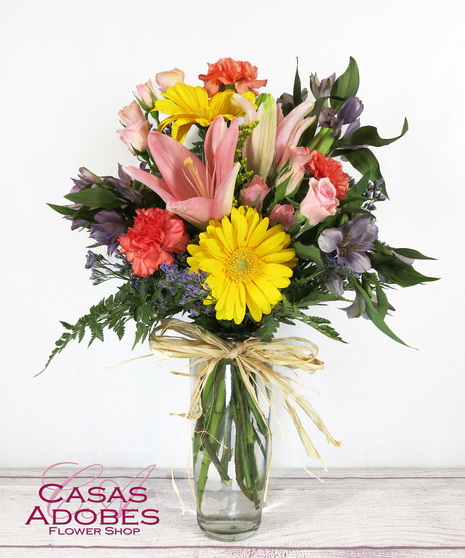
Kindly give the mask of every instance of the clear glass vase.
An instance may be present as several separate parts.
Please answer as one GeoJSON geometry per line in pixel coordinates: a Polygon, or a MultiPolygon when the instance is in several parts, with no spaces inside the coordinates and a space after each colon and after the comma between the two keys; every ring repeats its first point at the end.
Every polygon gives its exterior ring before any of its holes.
{"type": "MultiPolygon", "coordinates": [[[[225,541],[239,541],[252,535],[260,526],[269,455],[269,404],[264,396],[266,390],[253,375],[251,383],[260,408],[246,388],[236,359],[223,359],[218,362],[208,379],[202,394],[202,414],[196,421],[193,434],[193,458],[198,524],[208,537],[225,541]]],[[[195,374],[195,365],[190,371],[195,374]]]]}

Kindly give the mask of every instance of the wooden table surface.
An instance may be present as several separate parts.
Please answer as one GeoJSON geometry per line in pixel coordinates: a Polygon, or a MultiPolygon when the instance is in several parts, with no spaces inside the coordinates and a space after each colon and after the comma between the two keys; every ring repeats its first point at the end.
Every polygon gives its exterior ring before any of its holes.
{"type": "MultiPolygon", "coordinates": [[[[139,523],[138,527],[117,525],[110,534],[97,533],[92,525],[86,533],[76,534],[77,528],[87,529],[73,520],[50,533],[52,518],[47,515],[46,503],[39,498],[42,470],[0,470],[0,557],[115,558],[226,558],[465,558],[465,470],[361,469],[334,470],[321,475],[322,482],[306,475],[304,471],[294,469],[274,472],[270,482],[269,503],[265,506],[261,527],[255,535],[247,540],[233,543],[223,543],[205,537],[197,526],[193,498],[185,472],[176,471],[176,482],[186,508],[185,514],[181,514],[181,504],[173,488],[169,471],[154,469],[144,484],[148,498],[146,502],[133,505],[139,510],[129,523],[139,523]],[[143,508],[158,510],[159,523],[153,525],[141,525],[141,514],[143,508]]],[[[139,471],[127,470],[107,470],[103,476],[109,479],[108,486],[119,486],[126,495],[128,485],[139,471]]],[[[88,487],[98,485],[91,474],[82,473],[67,486],[81,486],[81,496],[88,487]]],[[[47,474],[47,482],[62,483],[65,476],[61,470],[47,474]]],[[[66,504],[77,510],[81,502],[77,497],[66,504]]],[[[85,507],[103,506],[86,502],[85,507]]]]}

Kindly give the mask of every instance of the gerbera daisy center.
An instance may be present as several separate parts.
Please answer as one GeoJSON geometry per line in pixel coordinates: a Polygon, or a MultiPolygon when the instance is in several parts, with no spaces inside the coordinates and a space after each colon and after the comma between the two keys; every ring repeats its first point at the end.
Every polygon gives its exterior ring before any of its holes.
{"type": "Polygon", "coordinates": [[[245,281],[256,274],[260,266],[260,260],[251,248],[239,248],[231,255],[226,264],[227,275],[232,279],[238,281],[245,281]]]}

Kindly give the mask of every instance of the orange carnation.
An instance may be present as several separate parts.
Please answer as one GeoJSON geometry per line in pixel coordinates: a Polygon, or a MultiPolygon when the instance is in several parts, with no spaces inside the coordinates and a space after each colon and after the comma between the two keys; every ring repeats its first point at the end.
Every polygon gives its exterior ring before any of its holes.
{"type": "Polygon", "coordinates": [[[251,91],[256,95],[259,93],[253,88],[258,88],[266,85],[268,80],[257,80],[258,69],[247,61],[236,61],[231,58],[224,58],[213,64],[208,64],[209,68],[208,73],[199,75],[199,79],[204,81],[204,87],[210,97],[223,90],[222,86],[229,85],[234,85],[237,92],[241,94],[251,91]]]}
{"type": "Polygon", "coordinates": [[[133,227],[128,228],[126,235],[119,237],[120,253],[124,254],[129,262],[132,262],[132,267],[134,274],[143,277],[153,274],[164,261],[169,265],[174,261],[173,253],[181,253],[185,251],[189,239],[182,220],[174,217],[166,210],[158,208],[137,209],[133,227]]]}
{"type": "Polygon", "coordinates": [[[336,195],[337,199],[341,200],[345,198],[348,187],[349,179],[349,175],[343,171],[341,163],[329,157],[325,157],[322,153],[314,149],[311,153],[311,160],[308,165],[308,168],[317,180],[324,178],[328,178],[336,190],[336,195]]]}

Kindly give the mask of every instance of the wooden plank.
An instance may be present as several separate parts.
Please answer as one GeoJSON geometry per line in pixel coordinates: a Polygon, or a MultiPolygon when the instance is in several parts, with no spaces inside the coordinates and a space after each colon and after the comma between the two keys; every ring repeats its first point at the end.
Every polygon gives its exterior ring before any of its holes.
{"type": "MultiPolygon", "coordinates": [[[[321,479],[340,478],[413,478],[449,477],[454,478],[465,478],[465,468],[434,468],[430,469],[408,468],[340,468],[330,469],[326,472],[315,467],[310,470],[321,479]]],[[[10,477],[21,478],[25,477],[40,478],[44,470],[39,468],[19,469],[5,469],[0,469],[0,478],[10,477]]],[[[292,468],[272,468],[271,474],[272,478],[300,478],[304,479],[313,478],[301,468],[296,467],[292,468]]],[[[109,467],[104,469],[104,475],[110,478],[132,478],[141,472],[141,469],[129,468],[122,469],[109,467]]],[[[151,478],[171,479],[171,469],[155,467],[150,474],[151,478]]],[[[60,467],[49,470],[47,478],[63,477],[63,472],[68,468],[60,467]]],[[[175,469],[174,476],[178,479],[187,479],[187,472],[182,469],[175,469]]],[[[90,472],[97,472],[97,468],[89,469],[89,474],[82,474],[81,478],[91,478],[90,472]]],[[[76,470],[76,467],[68,467],[69,471],[76,470]]]]}
{"type": "MultiPolygon", "coordinates": [[[[66,534],[50,533],[42,521],[31,521],[31,525],[24,525],[35,506],[41,504],[38,494],[41,471],[0,471],[0,557],[55,556],[109,556],[119,558],[130,552],[131,558],[140,556],[221,558],[233,549],[237,558],[292,558],[369,558],[430,558],[463,558],[465,554],[465,470],[422,471],[376,470],[344,470],[325,478],[323,483],[310,477],[301,477],[301,471],[283,471],[282,476],[271,479],[269,504],[265,507],[262,524],[256,535],[240,544],[216,542],[205,537],[196,525],[193,498],[186,479],[180,478],[177,483],[187,511],[181,516],[181,507],[172,487],[169,471],[159,470],[146,481],[148,500],[143,506],[159,510],[160,522],[156,525],[140,527],[140,532],[127,534],[66,534]]],[[[123,488],[133,477],[134,471],[120,470],[106,475],[123,488]]],[[[67,528],[78,527],[73,521],[67,528]]],[[[60,480],[60,475],[46,477],[60,480]]]]}
{"type": "Polygon", "coordinates": [[[28,547],[0,548],[0,558],[64,558],[120,558],[246,558],[464,558],[464,549],[425,548],[378,548],[368,547],[346,548],[321,548],[289,549],[248,547],[244,548],[231,545],[227,548],[215,547],[203,548],[196,548],[178,547],[174,548],[158,547],[141,548],[137,547],[126,547],[122,549],[111,547],[81,547],[77,548],[63,547],[28,547]]]}

